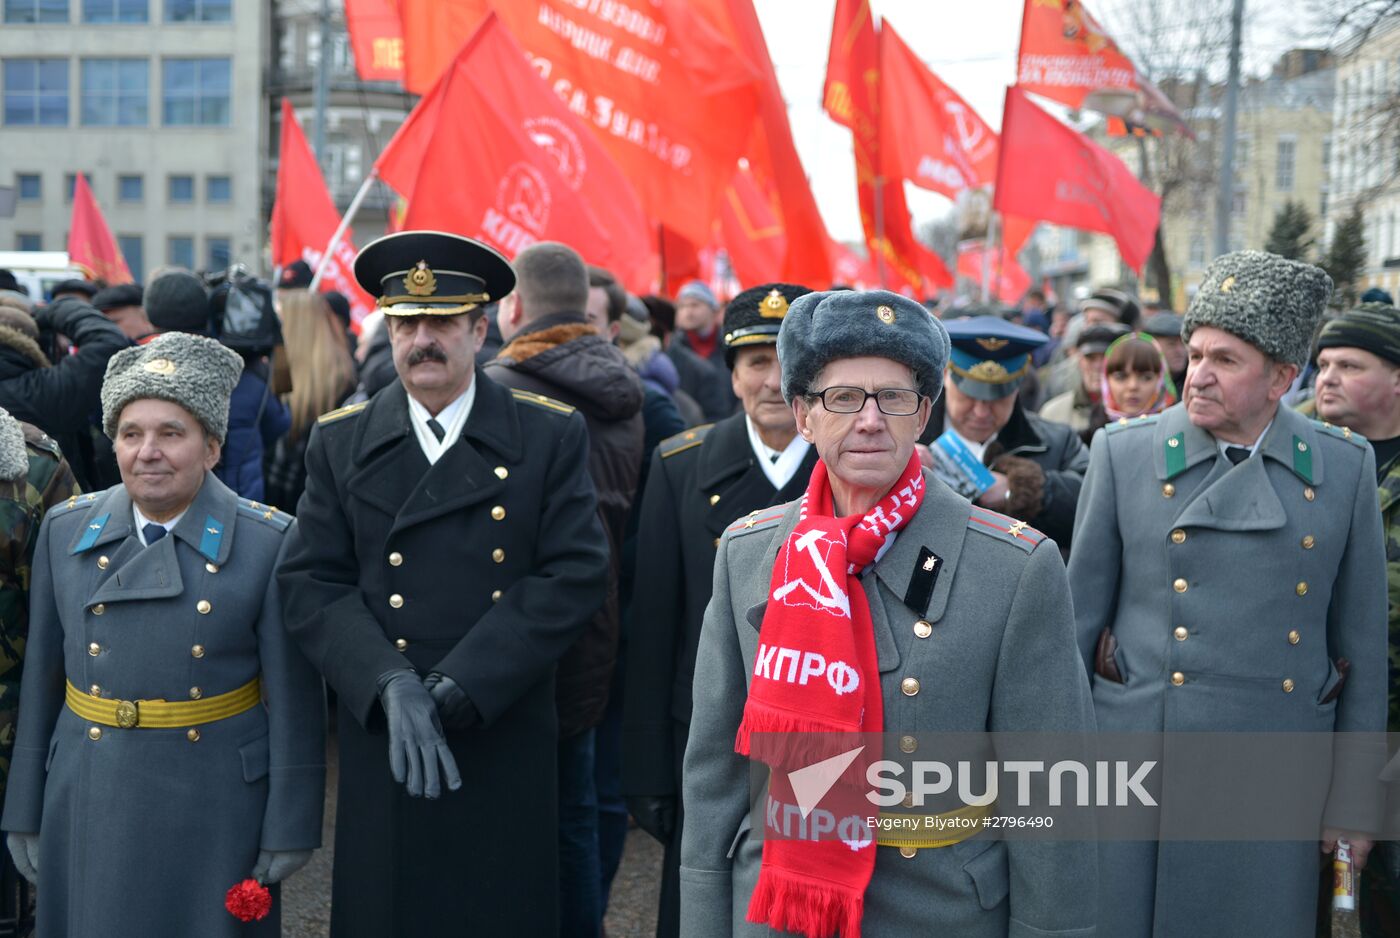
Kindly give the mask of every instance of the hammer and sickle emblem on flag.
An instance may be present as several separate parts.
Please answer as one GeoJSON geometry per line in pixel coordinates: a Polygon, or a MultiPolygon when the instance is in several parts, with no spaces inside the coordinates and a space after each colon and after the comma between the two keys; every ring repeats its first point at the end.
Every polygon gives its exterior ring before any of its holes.
{"type": "MultiPolygon", "coordinates": [[[[814,608],[850,618],[850,608],[848,595],[837,582],[828,566],[819,545],[824,541],[823,532],[813,529],[795,538],[794,548],[807,554],[821,581],[817,588],[807,583],[800,574],[777,589],[773,595],[773,600],[787,604],[787,597],[800,589],[815,604],[814,608]]],[[[809,605],[805,601],[795,605],[809,605]]]]}

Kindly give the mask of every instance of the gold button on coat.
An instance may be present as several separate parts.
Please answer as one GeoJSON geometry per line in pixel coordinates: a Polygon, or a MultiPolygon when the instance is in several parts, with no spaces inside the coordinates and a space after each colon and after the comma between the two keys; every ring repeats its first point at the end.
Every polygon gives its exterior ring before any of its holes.
{"type": "Polygon", "coordinates": [[[105,604],[99,603],[92,607],[92,613],[97,616],[102,616],[105,612],[105,604]]]}
{"type": "Polygon", "coordinates": [[[1315,492],[1313,488],[1309,486],[1304,489],[1303,493],[1306,500],[1310,502],[1315,499],[1315,492]]]}
{"type": "Polygon", "coordinates": [[[399,552],[395,551],[388,554],[388,563],[392,566],[397,567],[403,564],[403,555],[399,552]]]}
{"type": "Polygon", "coordinates": [[[198,742],[200,738],[200,731],[196,728],[190,728],[187,732],[187,739],[191,742],[198,742]]]}
{"type": "Polygon", "coordinates": [[[492,560],[497,563],[502,563],[505,558],[505,554],[504,550],[500,548],[497,548],[492,551],[492,560]]]}
{"type": "Polygon", "coordinates": [[[202,697],[202,689],[196,686],[190,688],[189,693],[190,699],[197,700],[202,697]]]}
{"type": "Polygon", "coordinates": [[[932,630],[932,625],[925,620],[918,620],[914,625],[914,633],[918,638],[923,639],[930,637],[932,630]]]}
{"type": "Polygon", "coordinates": [[[206,614],[210,613],[212,606],[208,600],[201,600],[196,604],[197,611],[201,614],[206,614]]]}
{"type": "Polygon", "coordinates": [[[394,641],[394,643],[397,650],[402,651],[406,650],[409,644],[406,639],[400,638],[394,641]]]}
{"type": "Polygon", "coordinates": [[[912,753],[916,751],[917,747],[917,740],[911,736],[906,735],[901,737],[899,745],[902,752],[907,753],[912,753]]]}
{"type": "Polygon", "coordinates": [[[1183,626],[1179,626],[1174,629],[1173,635],[1177,641],[1185,641],[1188,637],[1189,633],[1187,628],[1183,626]]]}
{"type": "Polygon", "coordinates": [[[912,858],[916,856],[917,852],[917,848],[906,846],[902,846],[899,851],[902,857],[907,858],[912,858]]]}
{"type": "Polygon", "coordinates": [[[1186,532],[1182,529],[1178,528],[1173,530],[1170,535],[1171,541],[1175,544],[1182,544],[1186,539],[1186,532]]]}
{"type": "Polygon", "coordinates": [[[1290,631],[1288,634],[1287,639],[1290,644],[1295,645],[1299,643],[1301,639],[1299,631],[1295,629],[1290,631]]]}
{"type": "Polygon", "coordinates": [[[492,602],[497,602],[500,600],[502,593],[500,590],[494,590],[491,595],[492,602]]]}
{"type": "Polygon", "coordinates": [[[1300,597],[1305,596],[1308,591],[1308,584],[1304,581],[1300,581],[1295,588],[1296,594],[1300,597]]]}
{"type": "Polygon", "coordinates": [[[1315,538],[1311,535],[1307,535],[1302,539],[1301,544],[1304,549],[1312,549],[1315,545],[1315,538]]]}
{"type": "Polygon", "coordinates": [[[709,504],[712,506],[716,504],[721,500],[721,496],[718,494],[713,494],[709,496],[709,504]]]}
{"type": "Polygon", "coordinates": [[[89,738],[95,741],[101,739],[102,735],[102,729],[98,726],[89,726],[88,733],[89,738]]]}
{"type": "Polygon", "coordinates": [[[914,696],[918,694],[920,689],[920,682],[916,679],[911,677],[903,679],[901,683],[901,691],[906,696],[914,696]]]}
{"type": "Polygon", "coordinates": [[[220,568],[215,564],[211,562],[206,562],[205,567],[206,571],[211,574],[217,574],[220,568]]]}
{"type": "Polygon", "coordinates": [[[1175,486],[1171,483],[1165,483],[1162,487],[1162,495],[1166,498],[1170,498],[1174,496],[1175,492],[1175,486]]]}
{"type": "Polygon", "coordinates": [[[94,684],[89,687],[89,694],[94,697],[101,697],[101,690],[100,685],[94,684]]]}
{"type": "Polygon", "coordinates": [[[502,521],[506,516],[506,512],[503,506],[496,505],[492,508],[490,513],[493,520],[502,521]]]}
{"type": "Polygon", "coordinates": [[[391,607],[396,609],[402,607],[404,603],[404,598],[399,594],[395,593],[390,596],[388,601],[391,607]]]}
{"type": "Polygon", "coordinates": [[[205,655],[205,647],[199,643],[192,646],[191,651],[192,657],[197,658],[203,658],[205,655]]]}
{"type": "Polygon", "coordinates": [[[97,564],[100,569],[107,569],[110,564],[110,560],[106,555],[98,557],[97,564]]]}
{"type": "Polygon", "coordinates": [[[1188,582],[1183,578],[1177,578],[1173,583],[1173,589],[1178,593],[1185,593],[1188,589],[1188,582]]]}
{"type": "Polygon", "coordinates": [[[100,645],[94,642],[89,644],[88,649],[89,656],[99,656],[101,649],[100,645]]]}
{"type": "Polygon", "coordinates": [[[1293,679],[1285,679],[1282,683],[1282,690],[1286,693],[1291,693],[1294,689],[1295,685],[1293,679]]]}
{"type": "Polygon", "coordinates": [[[497,466],[494,471],[494,473],[498,479],[505,480],[509,474],[507,468],[503,466],[497,466]]]}
{"type": "Polygon", "coordinates": [[[1185,678],[1184,674],[1179,671],[1172,673],[1170,680],[1174,686],[1180,686],[1184,684],[1185,678]]]}

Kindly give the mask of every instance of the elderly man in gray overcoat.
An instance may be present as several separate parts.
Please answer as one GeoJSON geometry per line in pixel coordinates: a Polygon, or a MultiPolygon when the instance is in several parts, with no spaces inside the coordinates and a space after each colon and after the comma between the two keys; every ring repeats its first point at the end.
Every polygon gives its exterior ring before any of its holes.
{"type": "Polygon", "coordinates": [[[1075,651],[1068,587],[1058,548],[1025,523],[970,504],[920,466],[913,450],[941,388],[950,348],[947,333],[919,304],[887,291],[811,293],[792,302],[778,337],[783,393],[794,409],[798,430],[820,454],[804,498],[753,513],[726,529],[718,547],[712,596],[702,628],[696,665],[691,729],[683,767],[683,796],[689,815],[681,847],[681,935],[689,936],[765,935],[777,931],[824,935],[1090,936],[1096,914],[1093,843],[1002,841],[973,827],[945,840],[915,843],[880,833],[833,844],[775,837],[769,804],[750,813],[750,765],[778,790],[783,775],[759,765],[758,735],[791,739],[796,728],[901,734],[894,748],[909,755],[919,749],[916,733],[1006,731],[1077,733],[1093,729],[1087,681],[1075,651]],[[778,648],[798,661],[833,661],[831,676],[809,680],[772,661],[778,648]]]}
{"type": "MultiPolygon", "coordinates": [[[[1113,423],[1098,432],[1079,506],[1069,569],[1081,652],[1091,675],[1099,730],[1111,732],[1378,732],[1386,727],[1386,583],[1373,454],[1364,439],[1347,429],[1314,422],[1279,404],[1304,360],[1332,284],[1319,268],[1253,250],[1217,257],[1189,308],[1183,326],[1190,361],[1183,402],[1156,415],[1113,423]]],[[[1339,832],[1347,833],[1362,864],[1380,816],[1376,788],[1347,783],[1358,775],[1374,780],[1385,754],[1340,752],[1333,762],[1328,800],[1303,821],[1319,841],[1202,843],[1170,840],[1101,844],[1100,934],[1116,936],[1311,936],[1315,926],[1319,846],[1328,851],[1339,832]]],[[[1171,764],[1166,762],[1163,801],[1170,796],[1171,764]]]]}
{"type": "Polygon", "coordinates": [[[240,357],[211,339],[175,332],[111,358],[102,389],[104,430],[112,439],[123,482],[106,491],[72,498],[46,515],[35,550],[27,647],[17,735],[2,823],[19,870],[38,885],[37,935],[274,936],[281,932],[276,887],[268,916],[245,924],[224,908],[227,890],[249,877],[274,884],[304,865],[320,842],[324,781],[324,696],[319,678],[284,631],[274,572],[291,516],[237,497],[212,474],[227,429],[229,398],[243,366],[240,357]]]}

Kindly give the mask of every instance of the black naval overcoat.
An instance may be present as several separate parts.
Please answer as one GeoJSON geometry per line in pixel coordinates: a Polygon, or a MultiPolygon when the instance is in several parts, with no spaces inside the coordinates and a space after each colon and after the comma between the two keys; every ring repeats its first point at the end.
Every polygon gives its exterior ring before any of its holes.
{"type": "MultiPolygon", "coordinates": [[[[781,490],[775,489],[758,463],[748,436],[745,413],[741,412],[715,424],[695,427],[658,445],[642,501],[624,699],[623,794],[680,796],[680,771],[690,724],[693,676],[702,622],[711,594],[717,543],[727,527],[750,512],[799,498],[805,490],[818,455],[812,446],[795,474],[781,490]]],[[[674,935],[679,923],[678,869],[682,810],[665,857],[658,936],[674,935]]]]}
{"type": "Polygon", "coordinates": [[[604,599],[608,558],[587,466],[587,436],[582,415],[550,399],[501,387],[477,368],[475,402],[457,443],[430,467],[411,428],[405,388],[396,380],[368,402],[323,416],[309,440],[306,491],[297,508],[299,532],[280,574],[288,629],[337,693],[340,766],[331,932],[335,938],[420,938],[425,935],[547,935],[557,931],[557,856],[555,666],[604,599]],[[390,774],[377,678],[388,670],[405,667],[445,673],[462,687],[483,718],[479,727],[446,734],[464,784],[435,801],[410,798],[390,774]]]}

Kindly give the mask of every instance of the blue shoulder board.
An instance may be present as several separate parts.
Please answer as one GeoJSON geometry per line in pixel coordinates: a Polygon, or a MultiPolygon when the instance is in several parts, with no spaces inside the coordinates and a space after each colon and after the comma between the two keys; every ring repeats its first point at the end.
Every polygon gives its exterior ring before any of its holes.
{"type": "Polygon", "coordinates": [[[967,525],[970,530],[978,531],[998,539],[1015,545],[1029,553],[1046,539],[1045,535],[1031,527],[1027,523],[974,505],[967,525]]]}
{"type": "Polygon", "coordinates": [[[272,506],[239,497],[239,516],[257,520],[274,528],[281,533],[292,523],[293,516],[272,506]]]}

